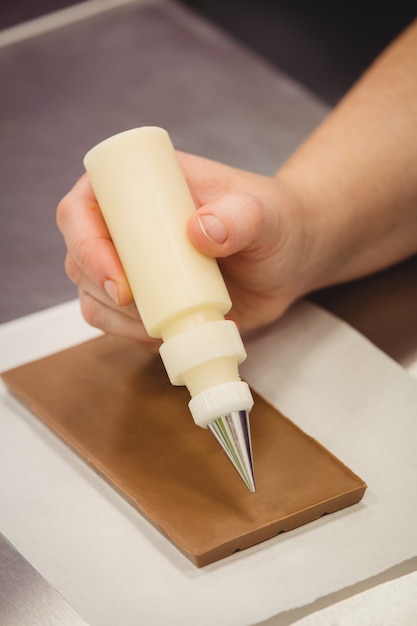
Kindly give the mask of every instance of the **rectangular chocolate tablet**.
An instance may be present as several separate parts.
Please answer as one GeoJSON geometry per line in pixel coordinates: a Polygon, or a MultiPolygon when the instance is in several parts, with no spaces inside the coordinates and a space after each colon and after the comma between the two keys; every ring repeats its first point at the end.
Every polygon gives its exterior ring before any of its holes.
{"type": "Polygon", "coordinates": [[[331,453],[255,393],[255,404],[251,414],[251,427],[257,492],[251,495],[211,433],[196,426],[188,410],[188,393],[185,388],[171,387],[158,355],[147,354],[134,343],[109,336],[104,336],[2,373],[2,377],[9,390],[115,487],[199,568],[260,542],[359,501],[365,492],[366,484],[331,453]]]}

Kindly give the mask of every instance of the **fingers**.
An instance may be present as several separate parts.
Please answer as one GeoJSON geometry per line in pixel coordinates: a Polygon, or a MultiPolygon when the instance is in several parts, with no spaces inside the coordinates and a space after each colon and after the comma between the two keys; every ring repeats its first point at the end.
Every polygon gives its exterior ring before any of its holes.
{"type": "Polygon", "coordinates": [[[73,282],[79,285],[79,278],[85,274],[91,282],[100,287],[105,289],[117,304],[126,305],[133,301],[129,286],[105,223],[90,185],[87,175],[83,175],[73,188],[60,202],[57,209],[57,224],[64,237],[68,252],[66,267],[68,274],[73,282]]]}
{"type": "Polygon", "coordinates": [[[135,341],[149,351],[157,352],[161,342],[157,340],[150,338],[146,332],[140,320],[136,319],[125,313],[123,306],[117,310],[98,301],[89,293],[80,289],[79,294],[81,309],[84,318],[90,325],[100,329],[106,333],[135,341]]]}
{"type": "Polygon", "coordinates": [[[107,333],[136,341],[149,351],[157,351],[160,343],[149,337],[141,321],[121,265],[87,177],[85,174],[60,203],[57,210],[57,224],[63,235],[68,249],[65,264],[67,275],[78,286],[81,309],[84,319],[91,325],[107,333]]]}
{"type": "Polygon", "coordinates": [[[98,328],[107,333],[128,339],[136,341],[148,350],[156,352],[159,348],[160,342],[149,337],[142,323],[136,307],[133,302],[126,306],[116,306],[112,298],[104,291],[93,284],[84,275],[79,282],[79,297],[82,315],[87,322],[92,326],[98,328]]]}

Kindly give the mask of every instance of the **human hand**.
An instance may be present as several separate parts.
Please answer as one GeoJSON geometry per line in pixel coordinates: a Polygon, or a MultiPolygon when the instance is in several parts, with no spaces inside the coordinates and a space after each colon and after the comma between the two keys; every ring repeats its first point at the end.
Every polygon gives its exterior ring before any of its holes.
{"type": "MultiPolygon", "coordinates": [[[[306,270],[310,247],[306,232],[301,203],[276,179],[241,170],[185,153],[177,153],[197,209],[188,224],[188,234],[193,244],[203,253],[217,258],[234,304],[229,317],[235,320],[242,332],[272,321],[281,315],[294,301],[308,290],[312,279],[306,270]]],[[[148,336],[141,322],[126,278],[86,175],[84,175],[58,205],[57,221],[67,246],[66,269],[68,276],[78,287],[82,313],[87,322],[109,333],[134,339],[149,349],[156,349],[159,344],[148,336]]]]}

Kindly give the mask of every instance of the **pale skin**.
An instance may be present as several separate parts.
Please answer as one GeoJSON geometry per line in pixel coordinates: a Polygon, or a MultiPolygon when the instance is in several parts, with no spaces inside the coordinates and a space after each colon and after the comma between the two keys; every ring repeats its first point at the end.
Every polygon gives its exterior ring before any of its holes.
{"type": "MultiPolygon", "coordinates": [[[[264,176],[184,153],[177,153],[196,205],[196,212],[188,222],[188,234],[193,244],[203,253],[218,259],[233,302],[230,315],[244,332],[278,319],[298,299],[319,288],[357,278],[380,270],[417,252],[417,20],[388,47],[328,117],[273,177],[264,176]]],[[[135,340],[149,349],[155,349],[157,343],[149,338],[141,322],[125,276],[86,175],[84,175],[61,201],[57,211],[57,221],[67,247],[66,270],[70,278],[78,287],[82,312],[88,322],[106,332],[135,340]]]]}

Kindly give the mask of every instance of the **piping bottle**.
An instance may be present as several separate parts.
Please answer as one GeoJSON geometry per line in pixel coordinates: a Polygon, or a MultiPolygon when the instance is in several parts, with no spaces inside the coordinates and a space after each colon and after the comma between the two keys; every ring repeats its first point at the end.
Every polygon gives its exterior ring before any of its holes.
{"type": "Polygon", "coordinates": [[[249,422],[248,414],[253,405],[252,395],[247,384],[239,378],[238,366],[247,356],[236,325],[223,317],[231,309],[231,301],[216,261],[200,253],[189,241],[186,231],[187,220],[196,209],[167,131],[157,127],[143,127],[120,133],[98,144],[85,155],[84,163],[99,205],[123,267],[144,326],[150,337],[163,338],[160,354],[172,385],[186,385],[191,395],[189,408],[196,424],[211,430],[251,492],[255,491],[249,422]]]}

